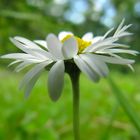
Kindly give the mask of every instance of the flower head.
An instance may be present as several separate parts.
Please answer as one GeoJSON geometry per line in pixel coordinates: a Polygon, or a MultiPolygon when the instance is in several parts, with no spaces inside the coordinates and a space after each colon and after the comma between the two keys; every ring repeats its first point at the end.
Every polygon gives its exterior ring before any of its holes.
{"type": "Polygon", "coordinates": [[[131,25],[127,25],[123,26],[125,20],[123,20],[116,30],[112,37],[108,35],[115,29],[110,29],[104,36],[93,37],[93,35],[91,32],[87,33],[81,38],[77,37],[73,33],[69,32],[60,32],[58,36],[49,33],[45,40],[39,40],[31,41],[25,38],[21,37],[15,37],[10,39],[17,47],[23,51],[23,53],[17,53],[7,54],[1,57],[3,58],[16,59],[10,65],[17,63],[20,64],[14,69],[18,72],[22,70],[26,67],[30,65],[34,65],[33,68],[26,73],[20,85],[21,88],[25,88],[25,92],[26,96],[30,93],[37,80],[44,69],[45,68],[49,68],[48,81],[48,86],[49,94],[52,100],[56,101],[60,96],[63,88],[64,80],[64,75],[66,66],[68,61],[73,64],[93,81],[96,82],[102,77],[106,77],[108,75],[109,71],[107,64],[108,63],[116,64],[127,65],[132,68],[131,64],[135,62],[133,61],[135,60],[123,58],[117,54],[125,53],[135,55],[138,53],[137,51],[129,50],[127,45],[118,43],[119,39],[125,36],[131,35],[132,34],[126,31],[131,25]]]}

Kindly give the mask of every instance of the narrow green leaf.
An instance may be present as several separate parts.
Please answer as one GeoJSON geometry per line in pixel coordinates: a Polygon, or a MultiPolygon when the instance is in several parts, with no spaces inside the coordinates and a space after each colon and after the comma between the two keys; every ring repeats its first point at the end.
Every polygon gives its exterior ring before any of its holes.
{"type": "Polygon", "coordinates": [[[117,99],[120,104],[126,113],[133,124],[140,134],[140,119],[139,117],[133,108],[130,103],[127,99],[123,93],[117,86],[114,81],[110,78],[109,77],[109,82],[113,92],[117,99]]]}

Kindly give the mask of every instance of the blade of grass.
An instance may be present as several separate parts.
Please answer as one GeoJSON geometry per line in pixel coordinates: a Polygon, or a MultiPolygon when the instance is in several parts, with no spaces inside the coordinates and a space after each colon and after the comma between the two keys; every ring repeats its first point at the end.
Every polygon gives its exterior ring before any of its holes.
{"type": "Polygon", "coordinates": [[[109,79],[109,83],[113,92],[117,99],[120,104],[126,113],[133,124],[139,133],[140,135],[140,119],[137,114],[135,110],[134,110],[132,106],[123,93],[118,87],[115,83],[110,77],[109,79]]]}

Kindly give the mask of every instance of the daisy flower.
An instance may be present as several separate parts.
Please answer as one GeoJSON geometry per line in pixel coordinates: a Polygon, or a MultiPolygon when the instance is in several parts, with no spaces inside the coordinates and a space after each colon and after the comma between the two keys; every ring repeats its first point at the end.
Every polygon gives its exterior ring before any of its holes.
{"type": "Polygon", "coordinates": [[[105,77],[108,75],[109,71],[107,64],[108,63],[126,65],[132,69],[131,65],[135,62],[134,60],[121,57],[119,54],[126,53],[131,55],[135,55],[139,52],[133,50],[129,50],[127,45],[119,43],[117,42],[123,37],[131,35],[132,34],[126,31],[131,25],[124,25],[124,19],[115,31],[111,37],[109,34],[113,32],[114,28],[113,28],[108,31],[102,36],[93,37],[93,34],[90,32],[86,33],[82,38],[75,36],[73,33],[64,31],[59,33],[58,37],[52,33],[47,35],[46,40],[39,40],[31,41],[25,38],[17,36],[10,39],[14,45],[24,52],[22,53],[14,53],[3,55],[2,58],[14,59],[10,66],[14,64],[18,63],[18,66],[14,70],[18,72],[22,70],[28,66],[33,65],[32,69],[27,72],[21,82],[20,87],[25,89],[25,95],[28,96],[42,72],[45,69],[49,70],[48,77],[48,89],[50,97],[54,101],[58,100],[62,92],[64,81],[64,73],[70,70],[74,72],[77,69],[84,73],[88,78],[95,82],[99,81],[100,77],[105,77]]]}

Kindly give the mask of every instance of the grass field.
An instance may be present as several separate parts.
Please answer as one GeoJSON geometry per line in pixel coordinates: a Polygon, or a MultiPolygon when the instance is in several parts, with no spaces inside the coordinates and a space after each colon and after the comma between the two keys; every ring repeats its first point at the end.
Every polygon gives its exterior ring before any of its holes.
{"type": "MultiPolygon", "coordinates": [[[[18,85],[24,74],[18,74],[13,72],[7,71],[1,67],[0,72],[0,140],[73,140],[72,125],[72,100],[71,85],[68,75],[65,76],[65,85],[62,96],[58,102],[54,103],[49,99],[47,91],[47,73],[43,74],[36,84],[29,98],[27,99],[24,98],[23,91],[18,91],[18,85]]],[[[107,79],[103,79],[97,84],[93,83],[89,80],[83,75],[81,75],[80,84],[81,93],[80,108],[80,122],[81,140],[139,140],[140,138],[137,131],[123,110],[119,105],[114,95],[111,90],[110,86],[107,79]]],[[[131,72],[126,74],[120,73],[116,71],[112,71],[110,75],[114,80],[118,86],[123,92],[136,111],[140,118],[140,115],[140,75],[139,76],[140,67],[137,65],[135,73],[131,72]]]]}

